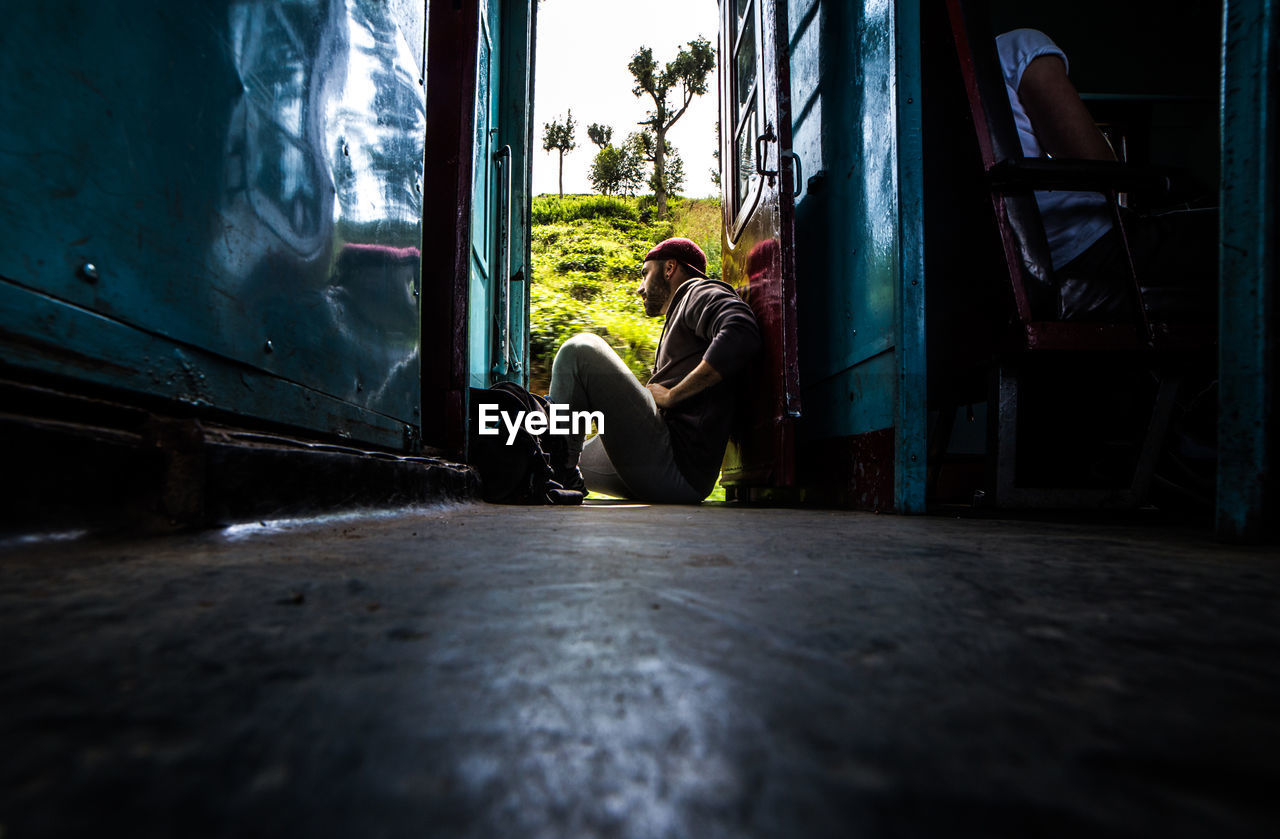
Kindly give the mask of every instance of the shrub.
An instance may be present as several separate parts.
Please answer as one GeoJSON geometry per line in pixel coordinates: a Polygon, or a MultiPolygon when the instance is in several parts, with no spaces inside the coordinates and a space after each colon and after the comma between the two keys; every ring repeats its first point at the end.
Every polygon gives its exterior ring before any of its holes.
{"type": "Polygon", "coordinates": [[[584,302],[588,301],[599,295],[602,289],[602,285],[599,281],[586,277],[578,277],[570,280],[568,284],[568,294],[577,301],[584,302]]]}
{"type": "Polygon", "coordinates": [[[548,195],[533,197],[531,209],[532,225],[537,225],[564,222],[580,219],[616,218],[639,220],[639,213],[634,200],[611,196],[567,196],[563,198],[548,195]]]}
{"type": "Polygon", "coordinates": [[[576,254],[571,257],[560,262],[556,265],[556,270],[560,272],[576,272],[591,273],[601,271],[606,265],[603,255],[590,254],[576,254]]]}

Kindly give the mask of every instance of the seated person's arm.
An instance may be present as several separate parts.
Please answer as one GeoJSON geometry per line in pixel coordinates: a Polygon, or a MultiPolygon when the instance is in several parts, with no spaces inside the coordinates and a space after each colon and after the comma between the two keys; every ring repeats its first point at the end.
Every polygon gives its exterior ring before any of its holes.
{"type": "Polygon", "coordinates": [[[1024,71],[1017,94],[1029,118],[1041,148],[1053,157],[1098,160],[1114,160],[1115,156],[1068,77],[1066,67],[1061,59],[1055,55],[1045,55],[1031,61],[1024,71]]]}
{"type": "Polygon", "coordinates": [[[659,384],[647,384],[659,409],[665,409],[710,388],[724,379],[737,375],[760,349],[761,341],[758,327],[751,309],[736,295],[726,293],[701,308],[693,325],[694,331],[710,343],[700,363],[679,382],[669,389],[659,384]]]}
{"type": "Polygon", "coordinates": [[[651,383],[646,386],[653,394],[656,405],[661,409],[674,405],[720,382],[723,378],[719,372],[703,358],[698,365],[673,387],[669,389],[658,384],[651,383]]]}

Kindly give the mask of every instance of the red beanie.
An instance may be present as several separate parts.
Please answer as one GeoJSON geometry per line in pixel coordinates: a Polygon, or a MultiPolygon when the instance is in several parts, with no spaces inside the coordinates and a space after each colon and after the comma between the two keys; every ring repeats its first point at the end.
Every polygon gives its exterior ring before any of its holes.
{"type": "Polygon", "coordinates": [[[707,262],[706,255],[696,243],[686,238],[675,237],[664,240],[650,250],[646,255],[643,261],[666,259],[676,260],[686,267],[693,275],[703,278],[707,278],[706,269],[707,262]]]}

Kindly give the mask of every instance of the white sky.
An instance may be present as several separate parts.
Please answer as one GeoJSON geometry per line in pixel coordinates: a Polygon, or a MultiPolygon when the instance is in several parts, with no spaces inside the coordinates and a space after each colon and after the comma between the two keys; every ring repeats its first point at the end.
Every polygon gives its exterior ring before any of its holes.
{"type": "MultiPolygon", "coordinates": [[[[698,37],[705,37],[715,49],[718,12],[715,0],[579,0],[543,0],[538,5],[534,124],[533,193],[557,193],[557,154],[543,151],[541,142],[545,123],[562,118],[571,107],[576,123],[577,147],[564,156],[564,185],[566,193],[592,192],[587,174],[597,149],[587,136],[586,127],[593,122],[612,126],[615,145],[635,130],[653,103],[646,94],[641,99],[631,93],[634,81],[626,66],[639,47],[650,46],[660,66],[673,59],[681,46],[698,37]]],[[[708,79],[708,93],[695,99],[667,136],[684,161],[686,180],[683,193],[695,198],[720,194],[711,181],[718,102],[716,71],[708,79]]]]}

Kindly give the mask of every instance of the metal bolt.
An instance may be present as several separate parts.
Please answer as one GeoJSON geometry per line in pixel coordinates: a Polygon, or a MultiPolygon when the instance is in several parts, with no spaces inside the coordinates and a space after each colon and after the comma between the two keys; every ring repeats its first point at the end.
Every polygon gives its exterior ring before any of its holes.
{"type": "Polygon", "coordinates": [[[274,347],[272,341],[269,339],[265,341],[263,349],[265,353],[270,353],[274,352],[274,347]]]}
{"type": "Polygon", "coordinates": [[[94,263],[86,262],[80,267],[80,273],[83,278],[92,283],[96,283],[99,279],[99,272],[97,267],[94,263]]]}

